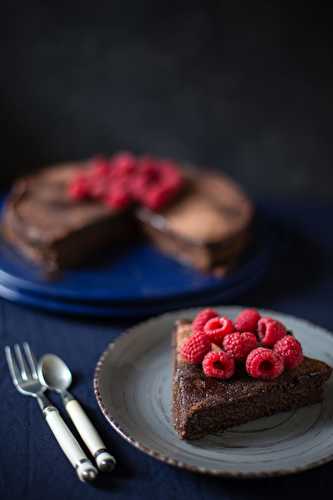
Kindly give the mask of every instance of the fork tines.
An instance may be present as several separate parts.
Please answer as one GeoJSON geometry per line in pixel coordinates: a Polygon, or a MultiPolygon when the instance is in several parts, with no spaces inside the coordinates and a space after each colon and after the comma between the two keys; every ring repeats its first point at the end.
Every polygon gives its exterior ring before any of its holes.
{"type": "Polygon", "coordinates": [[[31,378],[38,380],[37,369],[37,363],[28,343],[24,341],[23,346],[24,357],[21,347],[17,344],[14,345],[14,354],[9,346],[5,346],[5,354],[7,362],[11,377],[15,386],[19,385],[20,382],[27,380],[31,378]]]}

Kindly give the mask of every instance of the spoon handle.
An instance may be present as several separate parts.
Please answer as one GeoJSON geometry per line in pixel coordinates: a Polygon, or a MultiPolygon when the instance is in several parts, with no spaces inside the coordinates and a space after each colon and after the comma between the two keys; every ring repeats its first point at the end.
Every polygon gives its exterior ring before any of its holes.
{"type": "Polygon", "coordinates": [[[65,402],[65,407],[71,419],[78,431],[81,437],[87,446],[92,455],[94,456],[98,467],[101,471],[111,471],[114,467],[116,463],[115,459],[106,449],[106,447],[90,420],[81,406],[75,399],[71,399],[65,402]]]}

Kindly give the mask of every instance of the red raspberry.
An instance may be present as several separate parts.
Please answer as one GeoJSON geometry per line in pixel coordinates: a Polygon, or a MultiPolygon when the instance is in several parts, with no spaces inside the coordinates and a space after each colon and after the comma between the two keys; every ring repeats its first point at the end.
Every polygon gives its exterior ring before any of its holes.
{"type": "Polygon", "coordinates": [[[197,314],[192,323],[192,329],[193,333],[202,333],[204,325],[211,319],[218,316],[218,313],[214,310],[210,308],[207,308],[202,310],[197,314]]]}
{"type": "Polygon", "coordinates": [[[183,344],[180,350],[180,353],[182,356],[188,363],[195,364],[201,363],[203,359],[207,353],[210,349],[210,343],[209,339],[205,336],[201,334],[196,334],[189,337],[183,344]]]}
{"type": "Polygon", "coordinates": [[[137,173],[133,178],[131,181],[130,187],[133,198],[139,202],[145,201],[144,200],[145,194],[148,188],[148,186],[146,182],[146,179],[139,174],[137,173]]]}
{"type": "Polygon", "coordinates": [[[131,182],[131,191],[134,198],[135,199],[152,210],[157,211],[167,204],[178,192],[183,182],[180,172],[174,163],[169,161],[159,160],[149,156],[144,156],[138,160],[138,167],[135,175],[131,182]]]}
{"type": "Polygon", "coordinates": [[[296,367],[301,364],[304,358],[301,344],[296,338],[291,335],[286,335],[275,344],[273,350],[283,359],[285,367],[288,369],[292,369],[296,367]]]}
{"type": "Polygon", "coordinates": [[[280,322],[269,317],[265,317],[260,319],[258,323],[258,335],[263,345],[273,346],[276,342],[286,335],[287,331],[284,325],[280,322]]]}
{"type": "Polygon", "coordinates": [[[107,177],[110,173],[111,169],[109,160],[101,155],[90,160],[90,165],[89,174],[94,178],[107,177]]]}
{"type": "Polygon", "coordinates": [[[235,326],[238,331],[243,332],[255,332],[257,328],[258,322],[261,316],[257,310],[253,308],[249,308],[242,311],[237,317],[235,321],[235,326]]]}
{"type": "Polygon", "coordinates": [[[131,180],[131,191],[136,200],[144,204],[145,202],[148,191],[155,188],[155,187],[159,187],[159,177],[157,173],[157,169],[155,165],[146,161],[140,160],[136,173],[131,180]]]}
{"type": "Polygon", "coordinates": [[[120,189],[112,189],[105,198],[105,204],[111,208],[117,210],[121,210],[127,208],[131,202],[131,198],[129,194],[129,193],[124,190],[120,189]]]}
{"type": "Polygon", "coordinates": [[[179,167],[173,162],[169,161],[161,161],[160,164],[160,169],[162,180],[163,185],[168,187],[170,189],[175,193],[179,190],[183,183],[183,178],[180,171],[179,167]]]}
{"type": "Polygon", "coordinates": [[[68,190],[68,194],[71,199],[76,200],[81,200],[86,198],[90,195],[88,182],[86,180],[84,176],[77,176],[69,185],[68,190]]]}
{"type": "Polygon", "coordinates": [[[153,188],[148,189],[145,195],[143,200],[143,204],[149,208],[154,211],[158,211],[167,204],[171,197],[170,190],[162,185],[160,186],[158,185],[153,188]]]}
{"type": "Polygon", "coordinates": [[[274,379],[281,375],[284,370],[284,364],[282,358],[277,354],[270,349],[266,348],[259,347],[251,351],[247,357],[246,362],[246,370],[249,375],[254,378],[265,379],[274,379]]]}
{"type": "Polygon", "coordinates": [[[257,347],[257,338],[253,333],[249,332],[244,332],[242,333],[236,332],[225,336],[223,340],[223,347],[225,351],[230,353],[237,360],[241,360],[245,359],[250,352],[257,347]]]}
{"type": "Polygon", "coordinates": [[[229,379],[234,375],[235,371],[235,362],[233,358],[230,354],[223,351],[217,352],[212,351],[205,355],[202,365],[204,373],[207,377],[212,377],[222,379],[229,379]]]}
{"type": "Polygon", "coordinates": [[[161,175],[160,169],[158,164],[159,162],[157,159],[152,156],[148,155],[147,155],[140,157],[139,164],[140,173],[147,181],[154,182],[158,181],[160,179],[161,175]]]}
{"type": "Polygon", "coordinates": [[[127,177],[131,176],[136,173],[137,161],[135,156],[128,152],[123,152],[115,155],[111,158],[112,172],[112,176],[123,177],[127,177]]]}
{"type": "Polygon", "coordinates": [[[106,195],[108,188],[108,182],[106,182],[105,178],[101,177],[95,177],[97,178],[93,179],[89,182],[89,189],[90,195],[94,198],[102,198],[106,195]]]}
{"type": "Polygon", "coordinates": [[[234,326],[232,322],[229,318],[223,316],[221,317],[214,317],[205,324],[203,329],[205,333],[212,343],[216,343],[217,345],[221,345],[224,337],[229,334],[234,332],[234,326]]]}

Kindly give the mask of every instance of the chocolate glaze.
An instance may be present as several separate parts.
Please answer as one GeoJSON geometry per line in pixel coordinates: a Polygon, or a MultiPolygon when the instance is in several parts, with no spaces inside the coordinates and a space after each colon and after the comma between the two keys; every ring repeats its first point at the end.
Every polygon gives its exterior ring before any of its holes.
{"type": "Polygon", "coordinates": [[[75,174],[85,164],[69,164],[48,168],[33,176],[21,180],[16,183],[7,201],[3,219],[4,235],[28,257],[50,268],[63,268],[81,263],[98,250],[132,239],[141,231],[162,250],[205,270],[216,268],[234,261],[248,243],[253,212],[252,204],[232,181],[223,176],[210,173],[201,174],[190,169],[184,170],[185,187],[174,201],[158,214],[143,208],[125,212],[112,211],[101,203],[93,200],[80,202],[70,200],[67,193],[69,183],[75,174]]]}
{"type": "Polygon", "coordinates": [[[293,370],[286,371],[276,379],[268,381],[254,379],[248,376],[245,371],[238,369],[235,377],[227,381],[206,377],[203,372],[201,366],[188,364],[181,357],[179,349],[183,342],[191,333],[191,323],[185,320],[177,323],[173,335],[172,341],[174,357],[173,392],[173,415],[175,428],[182,439],[194,439],[264,416],[317,402],[322,398],[323,383],[330,377],[332,370],[328,365],[318,360],[306,357],[301,365],[293,370]]]}

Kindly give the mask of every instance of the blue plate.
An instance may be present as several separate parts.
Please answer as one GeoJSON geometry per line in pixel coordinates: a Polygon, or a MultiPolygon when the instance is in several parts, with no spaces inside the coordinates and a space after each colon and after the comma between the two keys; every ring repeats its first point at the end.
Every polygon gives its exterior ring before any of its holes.
{"type": "Polygon", "coordinates": [[[173,302],[173,303],[163,301],[155,304],[138,306],[130,305],[126,306],[108,305],[93,305],[85,303],[77,303],[70,301],[62,301],[51,297],[34,294],[13,289],[0,284],[0,297],[15,303],[54,313],[90,317],[94,317],[122,319],[127,319],[145,317],[157,315],[167,311],[180,309],[191,306],[201,306],[219,304],[227,304],[233,301],[243,293],[256,286],[261,279],[266,270],[266,266],[262,266],[260,272],[250,277],[245,281],[226,290],[222,291],[202,297],[189,298],[173,302]]]}
{"type": "Polygon", "coordinates": [[[70,301],[98,305],[102,302],[115,306],[139,305],[141,307],[145,305],[160,304],[162,300],[170,302],[198,298],[208,294],[220,293],[236,286],[258,273],[270,258],[272,235],[268,224],[261,219],[255,246],[244,257],[235,271],[227,277],[221,278],[199,272],[190,266],[184,265],[164,255],[148,243],[143,243],[117,255],[109,254],[94,264],[75,270],[68,270],[52,281],[45,276],[41,269],[24,258],[2,239],[0,243],[0,284],[6,288],[30,297],[34,294],[51,298],[57,301],[70,301]]]}

